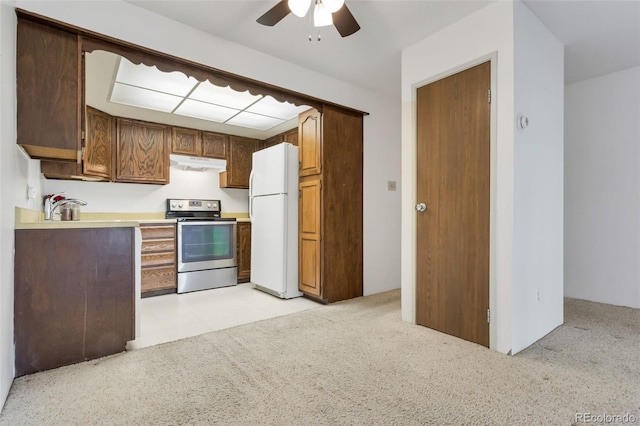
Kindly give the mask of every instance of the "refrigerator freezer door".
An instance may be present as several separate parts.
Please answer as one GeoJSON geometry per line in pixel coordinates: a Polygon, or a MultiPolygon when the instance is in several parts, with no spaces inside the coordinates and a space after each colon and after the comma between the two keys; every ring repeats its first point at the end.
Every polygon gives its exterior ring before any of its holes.
{"type": "Polygon", "coordinates": [[[282,194],[278,195],[255,197],[251,200],[253,204],[251,250],[251,282],[270,291],[281,297],[286,288],[286,253],[287,249],[285,224],[287,219],[286,202],[287,204],[287,195],[282,194]]]}
{"type": "Polygon", "coordinates": [[[258,196],[287,193],[288,192],[287,183],[288,163],[287,159],[288,147],[293,145],[283,143],[253,153],[252,160],[252,168],[250,180],[250,196],[258,196]]]}

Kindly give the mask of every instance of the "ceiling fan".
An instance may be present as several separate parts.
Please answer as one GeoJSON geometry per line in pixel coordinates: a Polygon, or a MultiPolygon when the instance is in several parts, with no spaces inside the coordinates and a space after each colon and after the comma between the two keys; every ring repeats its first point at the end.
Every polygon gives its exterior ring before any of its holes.
{"type": "MultiPolygon", "coordinates": [[[[313,0],[315,4],[313,15],[315,27],[327,26],[333,24],[342,37],[346,37],[358,31],[360,27],[343,0],[313,0]]],[[[256,20],[259,23],[268,26],[273,26],[281,20],[291,12],[300,17],[304,17],[310,8],[312,0],[282,0],[256,20]]]]}

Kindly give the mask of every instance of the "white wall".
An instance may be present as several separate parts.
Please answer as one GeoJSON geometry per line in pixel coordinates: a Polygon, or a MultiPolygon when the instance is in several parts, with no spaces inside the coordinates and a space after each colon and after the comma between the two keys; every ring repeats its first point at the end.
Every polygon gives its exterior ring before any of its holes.
{"type": "Polygon", "coordinates": [[[15,204],[23,205],[23,201],[16,198],[16,188],[26,182],[26,178],[16,166],[20,159],[20,155],[16,145],[15,68],[15,16],[12,2],[0,2],[0,108],[1,112],[0,117],[0,401],[4,402],[10,389],[14,372],[13,327],[13,287],[14,209],[15,204]]]}
{"type": "Polygon", "coordinates": [[[640,308],[640,95],[640,66],[566,86],[565,91],[565,267],[565,296],[618,305],[640,308]]]}
{"type": "Polygon", "coordinates": [[[222,212],[248,212],[248,189],[219,189],[219,173],[213,170],[203,171],[186,171],[171,166],[170,171],[170,183],[166,185],[136,184],[107,182],[89,182],[47,179],[43,179],[43,194],[50,194],[65,191],[67,197],[78,198],[87,202],[86,206],[81,207],[81,211],[88,212],[165,212],[167,198],[186,198],[217,199],[221,200],[222,212]]]}
{"type": "Polygon", "coordinates": [[[490,267],[492,323],[490,348],[506,353],[511,349],[511,311],[513,216],[513,153],[514,133],[513,124],[514,98],[513,41],[513,4],[509,2],[496,2],[446,28],[430,37],[404,50],[402,57],[402,255],[401,263],[402,280],[402,317],[404,321],[415,322],[415,195],[416,191],[415,152],[415,92],[416,88],[471,65],[484,61],[493,55],[498,57],[492,64],[492,87],[495,105],[492,114],[491,193],[491,234],[490,267]]]}
{"type": "Polygon", "coordinates": [[[515,353],[537,340],[562,322],[562,233],[563,201],[562,197],[563,47],[521,2],[496,2],[403,51],[402,74],[402,165],[404,185],[402,195],[402,316],[405,321],[415,322],[415,192],[415,139],[415,88],[491,58],[492,62],[492,91],[494,95],[492,110],[491,159],[490,306],[491,310],[490,347],[504,353],[515,353]],[[525,132],[516,134],[514,113],[518,110],[527,113],[532,123],[525,132]]]}
{"type": "Polygon", "coordinates": [[[515,132],[514,149],[514,203],[512,317],[512,354],[519,352],[563,323],[563,150],[564,47],[522,2],[514,2],[515,62],[515,111],[528,117],[529,125],[525,130],[515,132]]]}

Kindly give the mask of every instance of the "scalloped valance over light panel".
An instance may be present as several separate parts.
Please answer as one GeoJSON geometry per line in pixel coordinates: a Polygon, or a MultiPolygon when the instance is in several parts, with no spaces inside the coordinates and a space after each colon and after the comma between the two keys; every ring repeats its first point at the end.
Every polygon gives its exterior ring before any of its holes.
{"type": "Polygon", "coordinates": [[[181,72],[162,72],[157,67],[141,64],[134,64],[125,58],[120,58],[115,78],[110,91],[109,101],[117,103],[221,123],[261,130],[267,130],[294,118],[309,107],[305,105],[297,106],[287,102],[280,102],[268,95],[254,95],[247,91],[238,91],[227,86],[223,87],[212,84],[208,81],[200,81],[181,72]]]}

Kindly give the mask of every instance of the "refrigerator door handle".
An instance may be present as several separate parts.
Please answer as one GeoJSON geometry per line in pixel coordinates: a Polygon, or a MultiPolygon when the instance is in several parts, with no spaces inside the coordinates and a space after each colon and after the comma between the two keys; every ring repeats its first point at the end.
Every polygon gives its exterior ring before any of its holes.
{"type": "Polygon", "coordinates": [[[249,181],[249,196],[250,198],[253,194],[253,180],[254,172],[253,168],[250,172],[249,181]]]}

